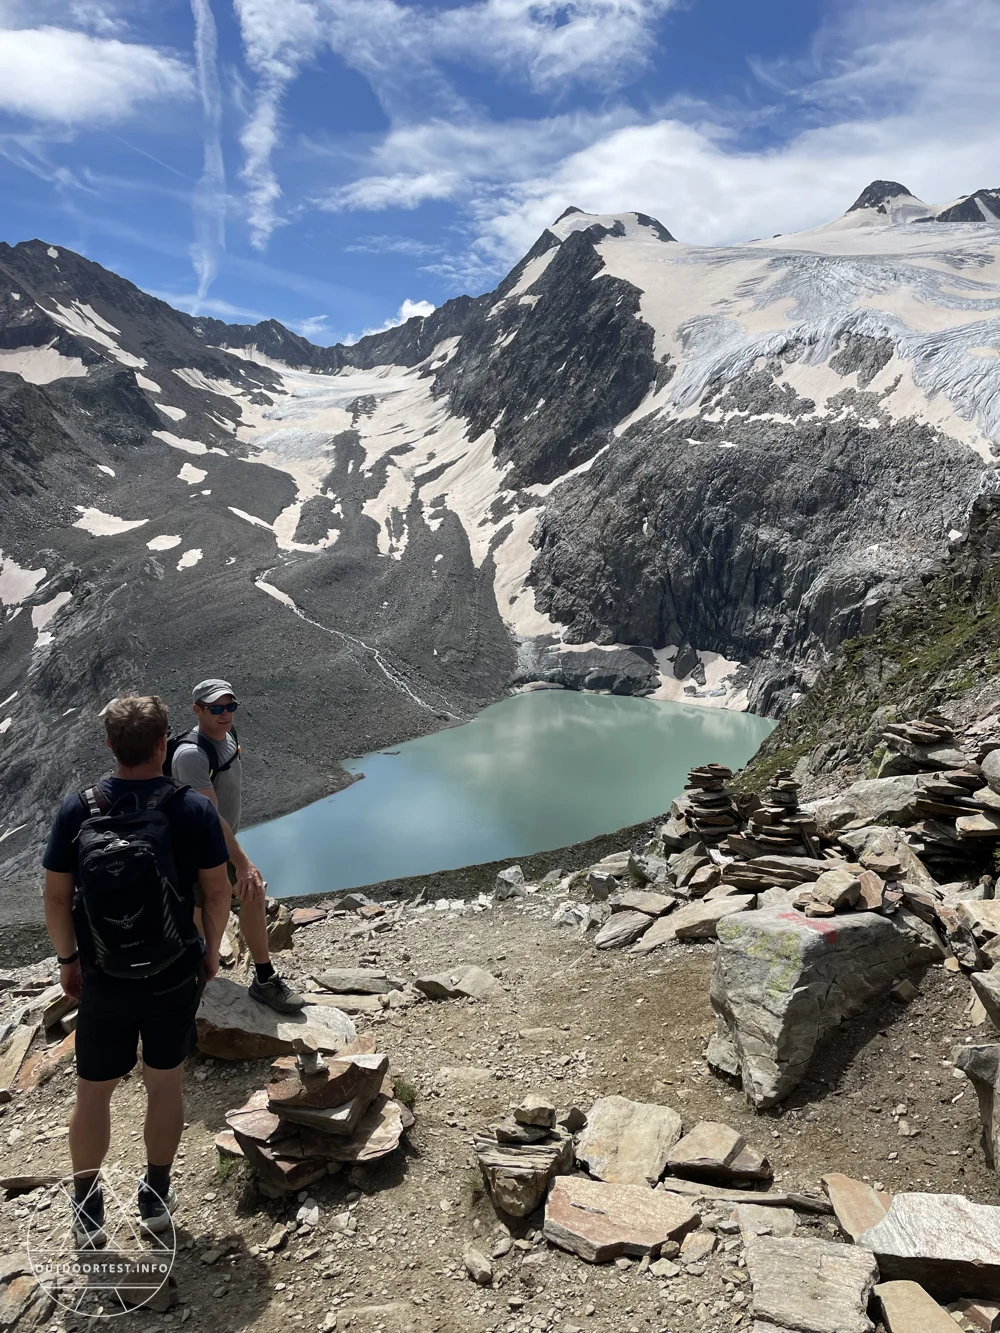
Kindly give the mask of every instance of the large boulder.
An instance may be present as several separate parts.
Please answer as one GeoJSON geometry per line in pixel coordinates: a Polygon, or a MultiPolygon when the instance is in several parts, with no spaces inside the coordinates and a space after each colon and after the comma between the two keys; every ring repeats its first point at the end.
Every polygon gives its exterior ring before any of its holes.
{"type": "Polygon", "coordinates": [[[711,987],[711,1002],[731,1043],[746,1095],[757,1110],[772,1106],[787,1096],[803,1077],[820,1038],[840,1022],[863,1012],[873,999],[883,996],[919,953],[920,941],[914,934],[897,928],[892,919],[869,913],[854,913],[832,919],[808,918],[795,911],[780,907],[727,917],[718,924],[719,942],[711,987]]]}
{"type": "Polygon", "coordinates": [[[858,827],[884,820],[895,823],[907,823],[917,817],[915,800],[926,778],[919,775],[904,775],[893,777],[870,779],[854,783],[836,796],[819,800],[801,808],[812,813],[820,835],[832,834],[849,826],[858,827]]]}
{"type": "Polygon", "coordinates": [[[988,1298],[1000,1297],[1000,1207],[976,1204],[959,1195],[920,1193],[896,1194],[885,1218],[859,1236],[857,1244],[874,1253],[883,1281],[916,1281],[937,1299],[950,1300],[970,1294],[988,1298]]]}
{"type": "Polygon", "coordinates": [[[226,1060],[256,1059],[292,1053],[296,1039],[303,1039],[325,1053],[337,1053],[357,1037],[355,1028],[349,1017],[335,1007],[308,1005],[296,1014],[279,1014],[249,997],[246,987],[217,976],[206,987],[197,1016],[198,1046],[203,1053],[226,1060]]]}

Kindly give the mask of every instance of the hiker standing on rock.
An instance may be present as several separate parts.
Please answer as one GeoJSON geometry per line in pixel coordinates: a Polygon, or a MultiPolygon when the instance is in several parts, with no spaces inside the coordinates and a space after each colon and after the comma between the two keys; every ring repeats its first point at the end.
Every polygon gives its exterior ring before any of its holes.
{"type": "Polygon", "coordinates": [[[206,796],[217,807],[228,847],[230,864],[229,877],[233,887],[232,909],[239,914],[241,930],[254,961],[256,976],[248,991],[251,997],[279,1012],[290,1013],[301,1009],[305,1002],[275,970],[270,960],[267,932],[265,886],[261,874],[241,848],[236,837],[241,817],[242,773],[241,749],[233,722],[239,705],[230,683],[214,677],[198,683],[191,693],[198,726],[169,744],[168,772],[177,780],[206,796]]]}
{"type": "Polygon", "coordinates": [[[75,1042],[77,1094],[68,1132],[75,1185],[72,1213],[73,1238],[80,1248],[103,1248],[108,1241],[99,1172],[111,1142],[110,1101],[117,1083],[135,1066],[140,1038],[147,1107],[144,1130],[147,1165],[137,1193],[141,1227],[154,1234],[168,1229],[177,1198],[170,1186],[170,1171],[183,1128],[182,1061],[197,1045],[196,1016],[204,984],[219,970],[219,944],[229,915],[228,851],[218,815],[209,800],[164,776],[168,729],[167,709],[159,697],[129,697],[113,700],[104,713],[107,742],[119,763],[114,775],[63,801],[44,853],[46,927],[57,954],[63,991],[79,1000],[75,1042]],[[196,884],[203,903],[204,942],[193,920],[196,884]]]}

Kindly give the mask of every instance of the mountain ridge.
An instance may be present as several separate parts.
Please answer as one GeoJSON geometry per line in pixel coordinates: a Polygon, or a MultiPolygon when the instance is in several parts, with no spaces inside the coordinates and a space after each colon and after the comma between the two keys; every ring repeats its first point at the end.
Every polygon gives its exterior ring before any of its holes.
{"type": "Polygon", "coordinates": [[[274,815],[343,782],[337,761],[465,717],[520,683],[547,683],[786,713],[844,642],[871,631],[907,585],[937,568],[994,471],[1000,424],[998,369],[1000,287],[994,278],[1000,234],[987,218],[916,227],[911,209],[878,213],[886,182],[873,182],[868,203],[813,231],[718,248],[686,244],[648,215],[563,213],[491,293],[454,299],[428,315],[346,345],[320,349],[273,320],[246,327],[181,313],[82,257],[35,240],[0,250],[0,479],[13,500],[0,526],[1,877],[28,875],[52,800],[100,761],[92,716],[122,688],[160,688],[181,708],[187,681],[216,671],[245,681],[260,758],[272,777],[249,816],[274,815]],[[305,717],[309,698],[328,704],[318,732],[305,717]]]}

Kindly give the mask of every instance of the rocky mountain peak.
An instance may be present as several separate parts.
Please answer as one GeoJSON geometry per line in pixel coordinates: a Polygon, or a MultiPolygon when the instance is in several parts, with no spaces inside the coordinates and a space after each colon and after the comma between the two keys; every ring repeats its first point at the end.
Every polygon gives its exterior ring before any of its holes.
{"type": "Polygon", "coordinates": [[[875,180],[866,187],[847,211],[848,213],[863,209],[871,209],[883,213],[890,212],[890,201],[902,197],[913,198],[912,191],[897,181],[875,180]]]}
{"type": "Polygon", "coordinates": [[[677,240],[666,227],[655,218],[640,212],[628,212],[609,214],[597,214],[587,213],[575,207],[569,207],[548,230],[562,242],[574,233],[598,228],[605,234],[618,238],[633,237],[643,237],[649,240],[649,234],[661,241],[670,242],[677,240]]]}

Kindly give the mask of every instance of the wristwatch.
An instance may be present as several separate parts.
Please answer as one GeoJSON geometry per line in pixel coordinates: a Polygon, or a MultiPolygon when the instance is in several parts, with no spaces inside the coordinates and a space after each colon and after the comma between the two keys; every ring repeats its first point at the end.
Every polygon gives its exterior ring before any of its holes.
{"type": "Polygon", "coordinates": [[[79,957],[79,950],[74,952],[74,953],[67,957],[59,957],[57,954],[57,961],[59,965],[69,965],[76,962],[79,957]]]}

